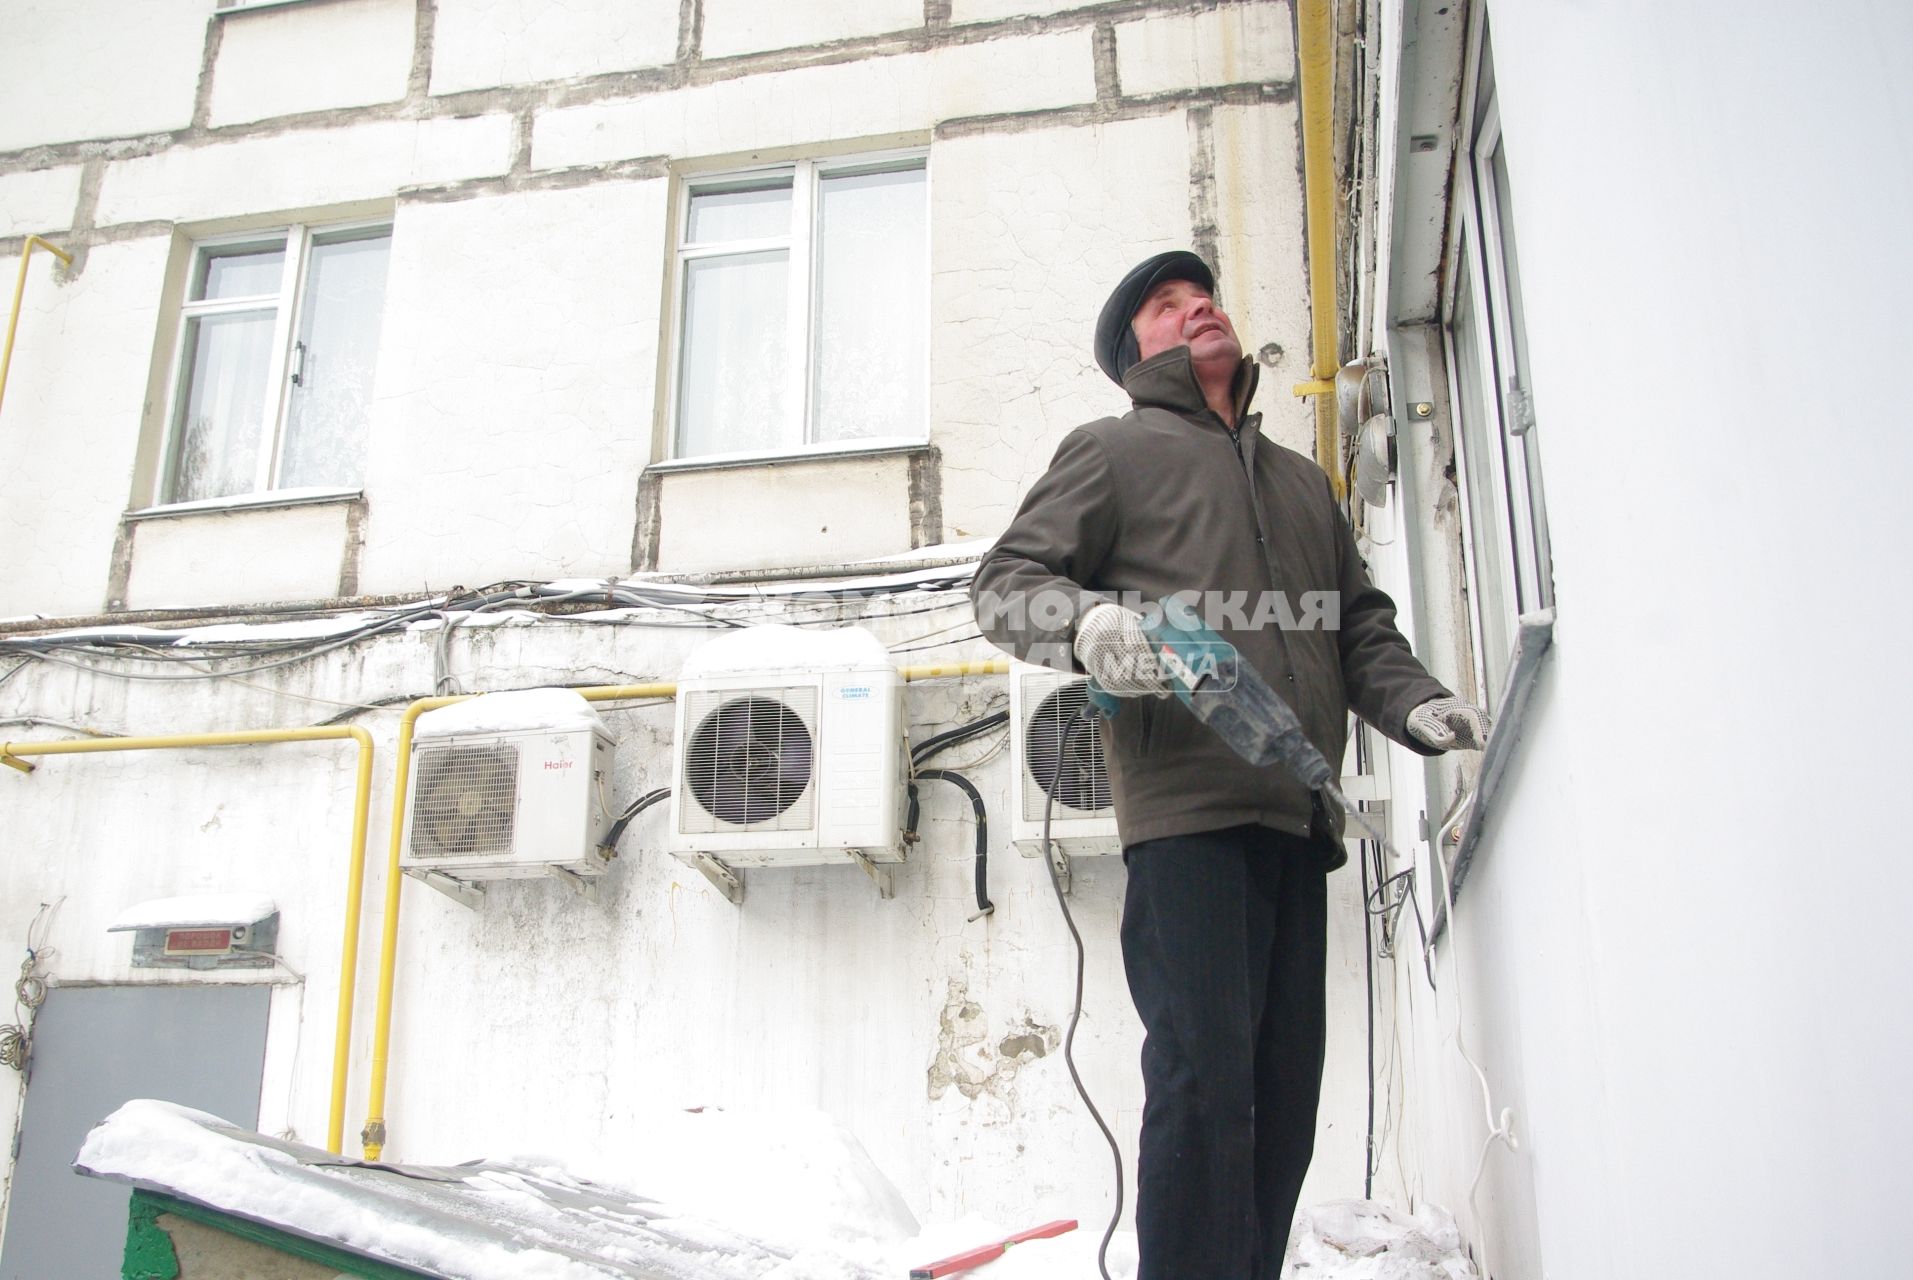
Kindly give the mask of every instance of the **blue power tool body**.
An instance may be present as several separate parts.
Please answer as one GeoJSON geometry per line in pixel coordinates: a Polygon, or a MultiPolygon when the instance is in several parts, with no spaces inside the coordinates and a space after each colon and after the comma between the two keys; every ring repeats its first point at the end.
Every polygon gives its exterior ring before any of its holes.
{"type": "MultiPolygon", "coordinates": [[[[1232,644],[1208,627],[1190,605],[1171,596],[1143,617],[1143,629],[1155,648],[1155,655],[1172,692],[1191,712],[1248,762],[1260,766],[1280,763],[1312,790],[1325,788],[1336,795],[1333,769],[1305,734],[1294,711],[1232,644]]],[[[1088,686],[1088,700],[1095,715],[1113,720],[1123,701],[1100,688],[1092,678],[1088,686]]]]}

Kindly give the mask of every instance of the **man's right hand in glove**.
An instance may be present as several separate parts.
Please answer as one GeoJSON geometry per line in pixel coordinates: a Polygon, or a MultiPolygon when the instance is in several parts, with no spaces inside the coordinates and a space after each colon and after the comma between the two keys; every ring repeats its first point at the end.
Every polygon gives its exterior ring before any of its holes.
{"type": "Polygon", "coordinates": [[[1143,631],[1141,616],[1132,610],[1110,603],[1093,605],[1078,621],[1073,646],[1075,657],[1100,688],[1117,697],[1168,696],[1170,691],[1155,656],[1155,649],[1143,631]]]}

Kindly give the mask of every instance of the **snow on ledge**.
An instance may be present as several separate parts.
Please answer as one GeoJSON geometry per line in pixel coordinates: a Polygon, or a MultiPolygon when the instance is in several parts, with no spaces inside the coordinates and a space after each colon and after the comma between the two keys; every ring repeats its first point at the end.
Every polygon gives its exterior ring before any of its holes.
{"type": "Polygon", "coordinates": [[[540,731],[563,732],[581,729],[603,730],[603,722],[589,702],[574,689],[547,688],[488,693],[420,714],[415,729],[415,739],[463,734],[540,731]]]}
{"type": "Polygon", "coordinates": [[[894,668],[894,662],[881,641],[863,627],[801,628],[780,624],[767,624],[728,631],[704,643],[687,658],[681,668],[680,679],[789,671],[803,673],[883,667],[894,668]]]}
{"type": "Polygon", "coordinates": [[[175,928],[248,924],[265,919],[277,911],[273,898],[251,893],[230,893],[181,896],[142,902],[126,909],[108,926],[108,932],[167,927],[175,928]]]}

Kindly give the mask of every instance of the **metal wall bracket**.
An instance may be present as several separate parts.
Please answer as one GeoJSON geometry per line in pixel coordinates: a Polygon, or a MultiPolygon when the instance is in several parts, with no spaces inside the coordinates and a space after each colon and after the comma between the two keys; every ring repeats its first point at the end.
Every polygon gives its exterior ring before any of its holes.
{"type": "Polygon", "coordinates": [[[716,859],[706,854],[696,854],[689,859],[690,865],[700,872],[714,887],[734,905],[741,906],[744,898],[744,882],[737,873],[716,859]]]}
{"type": "Polygon", "coordinates": [[[597,880],[592,877],[582,876],[563,867],[551,866],[546,869],[554,876],[574,890],[585,899],[594,903],[600,900],[597,880]]]}
{"type": "Polygon", "coordinates": [[[860,850],[852,849],[847,851],[851,857],[877,885],[881,899],[890,900],[894,898],[894,887],[891,873],[888,868],[879,866],[860,850]]]}
{"type": "Polygon", "coordinates": [[[1062,893],[1066,895],[1071,892],[1071,881],[1070,858],[1058,842],[1052,841],[1049,847],[1049,856],[1056,879],[1062,893]]]}
{"type": "Polygon", "coordinates": [[[406,868],[405,873],[470,910],[478,910],[486,899],[483,885],[458,880],[439,872],[415,868],[406,868]]]}
{"type": "Polygon", "coordinates": [[[30,773],[34,771],[36,766],[29,762],[0,750],[0,763],[24,773],[30,773]]]}

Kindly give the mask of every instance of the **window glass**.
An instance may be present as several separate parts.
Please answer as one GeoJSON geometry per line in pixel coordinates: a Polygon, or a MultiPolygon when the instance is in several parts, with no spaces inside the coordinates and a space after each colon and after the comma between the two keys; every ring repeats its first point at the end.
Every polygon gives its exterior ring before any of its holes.
{"type": "Polygon", "coordinates": [[[702,244],[786,236],[791,233],[791,181],[787,178],[774,185],[745,189],[696,193],[691,197],[687,233],[687,243],[702,244]]]}
{"type": "Polygon", "coordinates": [[[678,415],[679,454],[690,456],[719,452],[770,449],[781,442],[788,345],[788,251],[775,251],[693,260],[686,264],[684,315],[678,415]]]}
{"type": "Polygon", "coordinates": [[[279,246],[263,249],[257,246],[238,246],[205,251],[193,294],[195,301],[276,295],[280,290],[285,254],[282,242],[279,246]]]}
{"type": "Polygon", "coordinates": [[[177,424],[178,448],[173,498],[177,502],[251,493],[258,485],[259,453],[268,414],[267,395],[276,313],[267,310],[199,316],[188,320],[185,384],[189,389],[177,424]]]}
{"type": "Polygon", "coordinates": [[[1484,679],[1483,702],[1492,712],[1504,686],[1510,659],[1510,626],[1514,613],[1508,570],[1508,540],[1495,495],[1501,480],[1499,450],[1495,448],[1498,419],[1486,373],[1487,350],[1475,296],[1471,245],[1464,234],[1457,256],[1461,269],[1450,319],[1455,377],[1455,409],[1464,476],[1472,564],[1471,586],[1477,596],[1474,612],[1484,679]]]}
{"type": "Polygon", "coordinates": [[[390,243],[389,234],[372,237],[315,241],[309,256],[303,313],[291,376],[293,380],[278,487],[326,486],[355,487],[362,482],[367,422],[379,340],[390,243]]]}
{"type": "Polygon", "coordinates": [[[813,440],[828,441],[913,434],[924,429],[926,378],[925,170],[915,169],[826,177],[820,182],[813,333],[813,440]]]}

